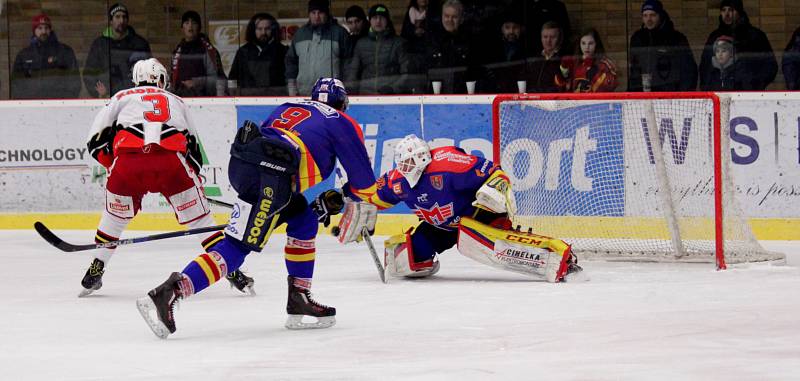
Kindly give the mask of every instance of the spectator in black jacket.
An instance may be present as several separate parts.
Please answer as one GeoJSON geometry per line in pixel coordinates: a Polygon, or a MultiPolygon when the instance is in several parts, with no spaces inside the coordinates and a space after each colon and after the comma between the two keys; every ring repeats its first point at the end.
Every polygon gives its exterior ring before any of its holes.
{"type": "Polygon", "coordinates": [[[632,36],[630,40],[628,91],[636,92],[643,91],[694,91],[697,86],[697,65],[687,39],[684,34],[676,30],[670,17],[659,0],[645,0],[641,8],[643,24],[632,36]]]}
{"type": "Polygon", "coordinates": [[[237,50],[228,78],[230,80],[236,80],[242,95],[286,95],[285,68],[285,56],[288,48],[280,42],[280,26],[276,19],[269,13],[259,13],[250,18],[246,30],[246,43],[237,50]]]}
{"type": "Polygon", "coordinates": [[[357,5],[353,5],[346,10],[345,17],[348,32],[346,57],[348,58],[352,57],[357,41],[368,34],[369,28],[369,23],[364,9],[357,5]]]}
{"type": "Polygon", "coordinates": [[[408,61],[406,51],[406,43],[401,37],[397,36],[387,7],[382,4],[378,4],[371,7],[369,11],[369,18],[370,26],[368,35],[360,39],[356,45],[353,57],[347,65],[345,81],[355,94],[395,94],[403,91],[405,75],[408,71],[408,61]]]}
{"type": "Polygon", "coordinates": [[[225,94],[226,80],[219,53],[209,40],[207,36],[201,33],[202,23],[198,12],[190,10],[182,15],[181,27],[184,37],[176,47],[173,53],[171,78],[175,94],[182,96],[216,96],[225,94]]]}
{"type": "MultiPolygon", "coordinates": [[[[735,61],[743,66],[742,73],[753,78],[741,79],[746,83],[752,83],[754,90],[764,90],[774,79],[778,70],[777,62],[772,48],[764,32],[750,24],[749,19],[740,0],[722,0],[720,6],[719,27],[711,33],[706,41],[700,64],[700,72],[710,72],[712,64],[711,60],[713,55],[713,44],[721,35],[730,36],[734,42],[735,61]]],[[[702,82],[701,77],[701,88],[708,86],[702,82]]]]}
{"type": "Polygon", "coordinates": [[[800,26],[794,32],[788,42],[783,54],[782,67],[787,90],[800,90],[800,26]]]}
{"type": "Polygon", "coordinates": [[[89,93],[94,97],[106,98],[121,90],[133,87],[131,79],[131,71],[136,61],[151,58],[151,51],[149,43],[137,34],[133,28],[129,26],[129,14],[127,9],[123,4],[115,3],[108,9],[109,25],[102,35],[93,41],[86,59],[83,74],[84,85],[89,93]]]}
{"type": "Polygon", "coordinates": [[[426,35],[435,27],[441,23],[440,7],[437,0],[411,0],[405,16],[401,31],[401,36],[409,43],[409,51],[412,53],[420,53],[424,51],[426,35]]]}
{"type": "Polygon", "coordinates": [[[752,82],[755,77],[745,72],[745,68],[738,60],[735,53],[734,42],[732,38],[728,36],[720,36],[714,43],[713,47],[714,55],[711,60],[712,64],[708,71],[701,73],[701,90],[706,91],[731,91],[754,90],[756,85],[752,82]]]}
{"type": "MultiPolygon", "coordinates": [[[[538,52],[542,50],[540,34],[543,25],[549,21],[554,21],[560,26],[563,33],[562,41],[567,45],[570,40],[570,35],[571,27],[569,17],[565,5],[560,0],[514,0],[511,5],[511,9],[522,16],[527,31],[525,39],[529,45],[529,52],[538,52]]],[[[562,46],[562,51],[568,51],[572,48],[571,46],[562,46]]]]}
{"type": "Polygon", "coordinates": [[[16,56],[11,76],[11,99],[78,98],[81,88],[80,74],[73,49],[67,45],[60,43],[52,29],[51,19],[45,14],[41,14],[34,17],[32,21],[33,35],[29,46],[20,51],[16,56]]]}
{"type": "Polygon", "coordinates": [[[561,74],[560,67],[562,56],[562,31],[560,26],[554,21],[548,21],[542,27],[540,35],[541,44],[543,48],[538,55],[529,59],[524,76],[526,83],[527,92],[536,93],[552,93],[559,92],[560,88],[556,83],[556,76],[561,74]]]}
{"type": "Polygon", "coordinates": [[[472,45],[471,34],[461,28],[463,20],[463,7],[459,0],[447,0],[442,7],[441,25],[433,29],[426,37],[426,62],[428,69],[428,74],[430,81],[442,81],[441,93],[445,94],[466,93],[466,81],[478,79],[474,72],[476,57],[472,45]]]}

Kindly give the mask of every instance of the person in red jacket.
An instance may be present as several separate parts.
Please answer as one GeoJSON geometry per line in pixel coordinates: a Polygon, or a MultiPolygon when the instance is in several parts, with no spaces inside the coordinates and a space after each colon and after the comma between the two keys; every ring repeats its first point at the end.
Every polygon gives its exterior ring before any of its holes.
{"type": "Polygon", "coordinates": [[[611,92],[615,90],[618,84],[616,68],[612,60],[606,56],[602,41],[597,31],[592,28],[582,33],[574,56],[567,56],[562,59],[560,73],[556,74],[555,82],[562,91],[579,93],[590,92],[611,92]]]}

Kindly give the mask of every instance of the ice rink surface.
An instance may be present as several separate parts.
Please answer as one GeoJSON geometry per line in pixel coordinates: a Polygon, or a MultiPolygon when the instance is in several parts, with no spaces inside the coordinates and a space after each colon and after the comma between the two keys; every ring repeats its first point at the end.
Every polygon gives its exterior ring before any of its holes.
{"type": "MultiPolygon", "coordinates": [[[[0,380],[21,380],[527,380],[800,380],[800,244],[768,241],[765,246],[788,254],[788,266],[746,265],[718,273],[711,264],[642,264],[581,261],[592,280],[586,283],[550,284],[482,266],[451,250],[441,257],[441,272],[430,279],[381,284],[364,244],[341,246],[328,236],[319,239],[313,291],[317,301],[337,307],[337,326],[321,330],[291,331],[285,329],[286,276],[282,252],[284,236],[275,236],[262,254],[251,254],[243,267],[256,281],[257,297],[238,295],[225,280],[181,303],[176,312],[177,332],[166,340],[156,339],[137,312],[134,300],[165,280],[171,271],[179,271],[200,252],[198,243],[191,237],[121,247],[106,270],[103,288],[90,297],[78,299],[79,283],[91,260],[90,252],[64,253],[52,248],[31,231],[0,231],[3,247],[0,257],[4,271],[0,296],[0,380]]],[[[69,243],[89,243],[94,236],[90,231],[58,231],[69,243]]],[[[151,232],[130,232],[129,237],[151,232]]]]}

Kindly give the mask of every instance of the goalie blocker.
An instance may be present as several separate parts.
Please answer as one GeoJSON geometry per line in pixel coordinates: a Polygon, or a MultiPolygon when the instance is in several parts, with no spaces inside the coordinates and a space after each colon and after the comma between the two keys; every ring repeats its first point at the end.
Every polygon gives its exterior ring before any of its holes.
{"type": "MultiPolygon", "coordinates": [[[[457,248],[461,254],[485,265],[503,270],[515,272],[526,275],[532,275],[553,283],[563,281],[568,274],[577,274],[583,270],[577,264],[576,257],[572,254],[570,245],[559,239],[519,231],[498,229],[466,217],[461,219],[459,227],[457,248]]],[[[578,279],[574,276],[570,276],[574,280],[578,279]]]]}

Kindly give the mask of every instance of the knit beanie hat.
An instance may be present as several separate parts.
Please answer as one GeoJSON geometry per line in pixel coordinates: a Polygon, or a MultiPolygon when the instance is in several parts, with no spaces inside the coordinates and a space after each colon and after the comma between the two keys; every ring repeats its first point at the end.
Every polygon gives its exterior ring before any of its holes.
{"type": "Polygon", "coordinates": [[[182,16],[181,21],[181,25],[187,21],[193,21],[197,23],[198,25],[202,26],[201,17],[198,12],[191,10],[185,12],[182,16]]]}
{"type": "Polygon", "coordinates": [[[42,24],[46,24],[52,27],[52,25],[51,21],[47,15],[43,13],[33,17],[32,22],[32,31],[35,31],[38,26],[42,24]]]}
{"type": "Polygon", "coordinates": [[[722,0],[720,4],[720,10],[724,7],[731,7],[735,9],[740,13],[744,13],[744,8],[742,0],[722,0]]]}
{"type": "Polygon", "coordinates": [[[354,5],[349,7],[346,11],[345,15],[345,19],[348,19],[354,17],[359,19],[366,20],[367,19],[366,14],[363,8],[357,5],[354,5]]]}
{"type": "Polygon", "coordinates": [[[329,1],[327,0],[309,0],[308,7],[308,11],[309,13],[316,10],[325,13],[329,15],[330,13],[330,8],[329,1]]]}
{"type": "Polygon", "coordinates": [[[658,13],[659,15],[663,14],[664,10],[663,5],[660,0],[645,0],[641,8],[642,13],[649,10],[658,13]]]}
{"type": "Polygon", "coordinates": [[[113,18],[114,14],[118,12],[124,12],[127,17],[129,14],[128,10],[126,6],[120,3],[115,3],[109,7],[109,13],[108,11],[109,20],[113,18]]]}
{"type": "Polygon", "coordinates": [[[714,54],[719,50],[726,50],[733,53],[734,49],[733,40],[731,37],[723,35],[717,38],[714,43],[713,48],[714,54]]]}

